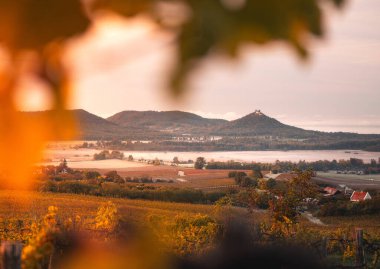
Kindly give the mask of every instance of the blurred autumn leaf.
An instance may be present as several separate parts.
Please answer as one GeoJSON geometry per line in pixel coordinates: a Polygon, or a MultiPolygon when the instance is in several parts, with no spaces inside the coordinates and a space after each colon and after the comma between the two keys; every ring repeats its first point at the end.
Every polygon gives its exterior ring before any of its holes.
{"type": "Polygon", "coordinates": [[[178,36],[177,40],[178,50],[177,66],[172,74],[171,87],[173,94],[178,95],[185,89],[184,84],[187,76],[192,69],[196,67],[197,61],[203,59],[213,51],[236,58],[239,47],[246,44],[257,44],[262,45],[275,41],[281,41],[295,49],[301,58],[306,58],[308,54],[308,41],[310,36],[323,37],[325,31],[322,11],[321,7],[324,2],[331,2],[337,7],[342,6],[344,0],[327,0],[323,1],[315,0],[222,0],[168,0],[164,1],[152,0],[142,0],[138,1],[128,0],[99,0],[93,2],[92,10],[106,9],[114,11],[125,16],[133,16],[142,13],[147,14],[162,25],[166,26],[157,5],[164,2],[174,5],[185,5],[189,10],[190,16],[181,24],[177,26],[178,36]]]}
{"type": "MultiPolygon", "coordinates": [[[[26,50],[31,50],[37,52],[40,58],[40,65],[38,69],[34,70],[37,76],[41,78],[50,85],[57,100],[57,106],[59,106],[65,101],[59,100],[64,98],[59,92],[62,88],[66,71],[64,70],[61,62],[62,52],[65,39],[84,32],[90,23],[83,9],[81,2],[77,0],[54,1],[52,0],[20,0],[16,1],[4,0],[0,0],[0,44],[3,45],[12,56],[13,64],[16,69],[21,53],[26,50]],[[58,43],[62,41],[63,44],[58,43]]],[[[8,73],[12,81],[17,81],[17,74],[8,73]]],[[[13,87],[8,85],[8,90],[13,87]]]]}
{"type": "Polygon", "coordinates": [[[9,0],[0,0],[0,42],[4,43],[10,50],[31,49],[41,50],[48,44],[54,40],[66,38],[82,32],[87,28],[89,22],[84,13],[80,1],[76,0],[66,0],[62,1],[46,0],[19,0],[15,1],[9,0]]]}
{"type": "Polygon", "coordinates": [[[10,62],[9,67],[0,71],[0,168],[1,174],[12,180],[1,182],[2,186],[19,188],[28,186],[28,180],[31,170],[31,166],[42,158],[42,152],[45,140],[54,139],[73,137],[74,123],[72,116],[64,111],[69,88],[69,79],[67,75],[67,71],[63,65],[62,58],[65,40],[86,30],[90,22],[83,11],[82,4],[76,0],[55,1],[49,0],[19,0],[15,1],[5,0],[0,0],[0,43],[7,51],[10,56],[10,62]],[[36,64],[33,68],[34,75],[49,85],[53,94],[55,112],[47,118],[31,119],[24,116],[16,111],[14,96],[17,90],[17,85],[22,75],[22,67],[25,63],[25,51],[33,51],[37,56],[36,64]]]}

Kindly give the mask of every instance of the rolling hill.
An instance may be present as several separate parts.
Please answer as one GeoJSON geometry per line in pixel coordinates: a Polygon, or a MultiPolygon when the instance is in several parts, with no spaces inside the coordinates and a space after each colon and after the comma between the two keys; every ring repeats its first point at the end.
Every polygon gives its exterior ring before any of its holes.
{"type": "MultiPolygon", "coordinates": [[[[82,109],[78,109],[76,110],[70,110],[66,111],[67,115],[72,116],[76,121],[77,128],[79,129],[78,134],[78,139],[90,140],[113,139],[150,139],[156,134],[149,130],[142,128],[138,127],[132,128],[127,128],[114,123],[95,115],[88,112],[82,109]]],[[[22,116],[26,119],[30,121],[37,121],[47,123],[54,117],[54,111],[39,111],[37,112],[20,112],[22,116]]]]}
{"type": "Polygon", "coordinates": [[[312,131],[306,130],[288,125],[284,124],[273,118],[267,116],[257,109],[256,111],[250,114],[236,120],[225,123],[224,125],[214,131],[214,134],[222,136],[276,136],[294,138],[305,138],[315,136],[321,133],[321,132],[312,131]]]}
{"type": "Polygon", "coordinates": [[[195,114],[181,111],[166,111],[162,112],[152,111],[146,111],[142,112],[136,111],[124,111],[107,118],[107,120],[121,126],[136,128],[145,128],[156,131],[178,135],[186,134],[199,135],[206,135],[227,122],[226,120],[218,119],[212,119],[204,118],[195,114]]]}
{"type": "Polygon", "coordinates": [[[77,120],[80,131],[80,138],[93,140],[105,138],[105,139],[110,138],[123,138],[128,131],[129,130],[118,125],[108,121],[100,117],[90,113],[84,110],[80,109],[81,110],[75,110],[73,111],[77,120]]]}

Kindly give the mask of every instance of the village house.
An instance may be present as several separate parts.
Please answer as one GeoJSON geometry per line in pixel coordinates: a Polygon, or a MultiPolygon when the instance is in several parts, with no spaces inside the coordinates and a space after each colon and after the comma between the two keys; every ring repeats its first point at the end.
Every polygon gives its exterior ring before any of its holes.
{"type": "Polygon", "coordinates": [[[332,196],[336,195],[339,191],[335,188],[331,187],[325,187],[324,190],[325,194],[326,192],[325,196],[332,196]]]}
{"type": "Polygon", "coordinates": [[[294,173],[280,173],[274,174],[276,173],[269,172],[263,173],[262,171],[263,177],[263,178],[267,180],[270,179],[275,179],[277,181],[289,181],[293,179],[298,175],[294,173]]]}
{"type": "Polygon", "coordinates": [[[350,201],[354,202],[358,202],[372,199],[372,198],[368,192],[360,191],[354,191],[351,196],[350,199],[350,201]]]}
{"type": "Polygon", "coordinates": [[[351,196],[354,191],[353,189],[349,187],[344,184],[339,184],[337,188],[337,189],[343,193],[345,194],[343,195],[351,196]]]}
{"type": "Polygon", "coordinates": [[[281,173],[277,178],[276,176],[276,180],[279,181],[288,181],[292,180],[297,177],[297,174],[293,173],[281,173]]]}

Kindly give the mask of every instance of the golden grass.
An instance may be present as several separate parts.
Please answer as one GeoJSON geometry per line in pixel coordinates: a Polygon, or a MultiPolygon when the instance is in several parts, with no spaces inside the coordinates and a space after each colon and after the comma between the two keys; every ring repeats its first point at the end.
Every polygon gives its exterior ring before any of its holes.
{"type": "MultiPolygon", "coordinates": [[[[85,219],[95,216],[99,206],[107,201],[111,201],[116,204],[123,217],[133,222],[138,222],[145,221],[147,216],[153,214],[164,216],[173,216],[184,213],[193,214],[207,214],[213,216],[215,215],[215,207],[211,205],[200,205],[164,202],[112,198],[66,194],[11,191],[0,191],[0,219],[6,220],[9,219],[35,220],[39,219],[45,215],[49,206],[56,206],[59,210],[59,216],[66,217],[72,217],[78,215],[85,219]]],[[[232,213],[240,215],[246,215],[246,209],[234,208],[232,213]]]]}

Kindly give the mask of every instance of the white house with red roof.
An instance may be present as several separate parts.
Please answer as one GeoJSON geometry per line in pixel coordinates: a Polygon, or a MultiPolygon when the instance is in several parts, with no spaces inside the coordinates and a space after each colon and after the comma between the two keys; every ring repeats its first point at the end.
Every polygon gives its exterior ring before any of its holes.
{"type": "Polygon", "coordinates": [[[350,201],[354,202],[358,202],[372,199],[372,198],[368,192],[360,191],[354,191],[351,196],[350,199],[350,201]]]}

